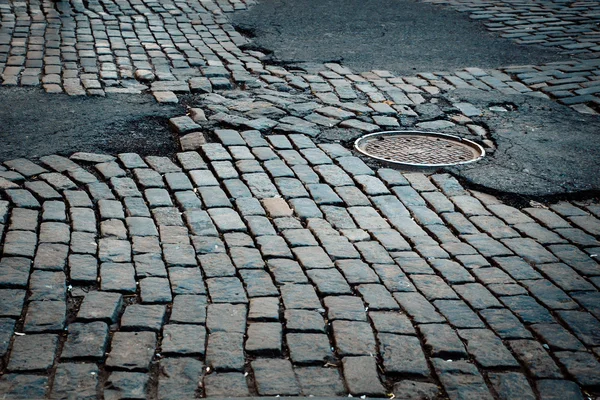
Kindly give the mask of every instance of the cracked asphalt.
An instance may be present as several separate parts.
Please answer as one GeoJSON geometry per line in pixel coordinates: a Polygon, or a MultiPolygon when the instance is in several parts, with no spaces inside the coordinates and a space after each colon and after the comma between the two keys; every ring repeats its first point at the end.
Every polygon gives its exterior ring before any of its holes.
{"type": "Polygon", "coordinates": [[[389,70],[399,75],[412,75],[420,72],[449,71],[467,67],[495,68],[513,65],[537,65],[567,59],[558,49],[529,46],[516,46],[509,40],[489,32],[480,24],[473,23],[468,16],[447,8],[412,0],[376,0],[367,2],[356,0],[338,2],[331,0],[316,2],[309,0],[294,1],[290,0],[276,1],[269,0],[261,2],[248,10],[233,14],[233,24],[254,35],[253,44],[272,51],[275,59],[286,64],[309,68],[311,64],[321,64],[325,62],[338,62],[357,71],[380,69],[389,70]]]}
{"type": "Polygon", "coordinates": [[[77,151],[100,152],[112,153],[116,152],[133,151],[143,154],[167,155],[174,154],[178,147],[177,140],[168,132],[168,118],[183,114],[184,108],[180,106],[160,106],[150,95],[140,96],[116,95],[109,98],[92,97],[84,98],[57,96],[50,100],[46,94],[38,88],[24,88],[2,87],[0,91],[0,103],[11,106],[5,107],[0,112],[1,125],[0,136],[3,145],[0,149],[0,158],[5,160],[23,157],[36,159],[47,154],[69,155],[77,151]]]}

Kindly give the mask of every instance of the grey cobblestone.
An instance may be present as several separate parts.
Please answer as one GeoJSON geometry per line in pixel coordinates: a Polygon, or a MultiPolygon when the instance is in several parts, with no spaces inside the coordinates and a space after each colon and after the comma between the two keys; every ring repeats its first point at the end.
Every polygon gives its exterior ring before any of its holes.
{"type": "Polygon", "coordinates": [[[1,315],[11,338],[14,322],[23,318],[25,336],[16,335],[0,348],[9,364],[0,364],[0,388],[11,394],[19,383],[34,397],[45,396],[46,376],[58,398],[80,383],[82,393],[106,398],[277,395],[357,396],[436,396],[442,386],[449,398],[532,398],[531,383],[542,396],[563,390],[575,396],[597,385],[597,312],[598,264],[591,256],[598,247],[598,206],[567,202],[519,210],[481,193],[467,191],[450,174],[408,174],[385,168],[372,168],[339,144],[317,144],[312,139],[328,124],[370,132],[393,126],[454,127],[481,133],[478,116],[487,113],[468,104],[443,105],[443,94],[456,88],[477,88],[494,93],[525,93],[533,90],[587,113],[597,112],[597,28],[583,25],[594,20],[595,4],[476,2],[469,0],[427,0],[453,6],[484,22],[487,28],[521,43],[540,43],[587,56],[553,65],[511,67],[485,71],[477,68],[399,78],[387,71],[356,72],[331,62],[312,75],[261,63],[262,53],[242,49],[247,40],[230,27],[227,13],[250,6],[250,1],[133,4],[121,2],[42,5],[40,14],[15,2],[1,6],[0,55],[3,84],[40,85],[47,91],[94,95],[151,90],[159,101],[179,101],[176,94],[194,92],[198,100],[189,116],[172,119],[180,135],[208,127],[216,135],[180,136],[182,147],[198,149],[170,157],[76,153],[69,160],[58,156],[42,157],[40,165],[23,159],[3,162],[10,171],[1,171],[0,222],[7,228],[0,265],[1,315]],[[56,336],[32,331],[58,331],[67,328],[66,345],[56,347],[56,336]],[[98,366],[62,362],[51,370],[54,359],[98,362],[98,366]],[[27,60],[41,34],[48,40],[27,60]],[[22,343],[49,338],[50,346],[22,343]],[[76,320],[64,317],[67,303],[76,320]],[[255,354],[278,358],[253,359],[255,354]]]}

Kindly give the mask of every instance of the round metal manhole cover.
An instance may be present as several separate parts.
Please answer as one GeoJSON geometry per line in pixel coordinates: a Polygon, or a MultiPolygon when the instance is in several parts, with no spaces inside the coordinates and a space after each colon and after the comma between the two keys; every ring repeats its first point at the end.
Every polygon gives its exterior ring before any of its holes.
{"type": "Polygon", "coordinates": [[[432,132],[410,131],[389,131],[366,135],[356,140],[355,147],[358,151],[368,156],[382,161],[409,166],[430,167],[448,166],[469,163],[480,159],[485,155],[485,151],[478,143],[451,135],[432,132]]]}

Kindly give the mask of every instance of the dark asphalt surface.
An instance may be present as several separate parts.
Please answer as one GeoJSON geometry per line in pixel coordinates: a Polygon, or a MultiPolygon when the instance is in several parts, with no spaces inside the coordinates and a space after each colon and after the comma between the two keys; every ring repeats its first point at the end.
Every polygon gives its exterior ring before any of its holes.
{"type": "Polygon", "coordinates": [[[513,42],[486,31],[481,23],[470,20],[466,14],[454,11],[449,8],[404,0],[262,0],[248,11],[233,13],[233,23],[246,33],[254,33],[253,45],[273,51],[276,60],[298,64],[338,61],[358,72],[374,69],[386,69],[399,74],[453,70],[463,67],[493,68],[507,65],[538,64],[564,58],[553,50],[534,46],[518,46],[513,42]]]}
{"type": "Polygon", "coordinates": [[[542,197],[581,192],[600,192],[600,117],[582,114],[553,101],[520,95],[506,96],[471,90],[456,90],[447,95],[450,101],[468,101],[485,111],[484,116],[473,118],[488,127],[497,149],[479,162],[451,169],[469,183],[506,193],[537,197],[542,197]],[[503,112],[490,112],[488,106],[509,103],[515,107],[515,111],[503,112]]]}
{"type": "Polygon", "coordinates": [[[1,87],[0,92],[0,148],[0,161],[21,157],[34,159],[44,155],[53,154],[69,155],[77,151],[110,153],[129,152],[138,152],[142,154],[169,155],[177,151],[177,144],[168,126],[168,118],[185,114],[183,107],[160,105],[149,95],[111,95],[105,98],[99,97],[72,97],[62,94],[46,94],[40,89],[1,87]]]}

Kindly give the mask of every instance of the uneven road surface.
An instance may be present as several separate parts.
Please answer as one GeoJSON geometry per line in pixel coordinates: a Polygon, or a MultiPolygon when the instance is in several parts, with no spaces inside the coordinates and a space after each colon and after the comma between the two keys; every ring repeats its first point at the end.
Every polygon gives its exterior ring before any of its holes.
{"type": "Polygon", "coordinates": [[[330,398],[353,396],[406,399],[586,399],[600,395],[600,179],[600,4],[593,1],[428,0],[320,1],[164,0],[0,1],[0,399],[187,399],[205,397],[312,396],[330,398]],[[479,162],[442,169],[412,170],[381,164],[353,150],[354,139],[371,132],[414,129],[452,134],[481,144],[487,155],[479,162]]]}

